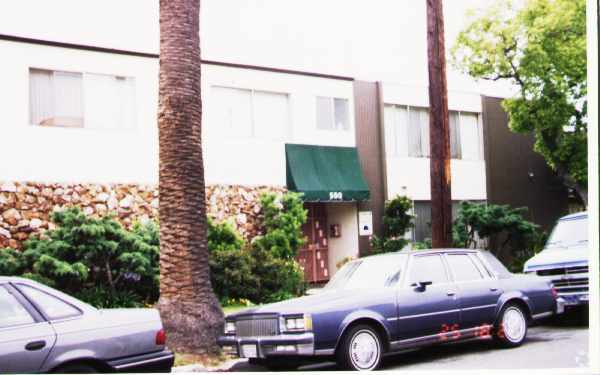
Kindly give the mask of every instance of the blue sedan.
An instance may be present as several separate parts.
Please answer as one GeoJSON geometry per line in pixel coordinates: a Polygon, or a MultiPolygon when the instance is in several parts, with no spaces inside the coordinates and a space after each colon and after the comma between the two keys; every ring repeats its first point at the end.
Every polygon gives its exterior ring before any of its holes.
{"type": "Polygon", "coordinates": [[[563,312],[564,302],[548,282],[536,276],[511,274],[490,252],[467,249],[409,251],[366,257],[348,263],[338,271],[326,286],[317,294],[246,310],[226,317],[225,332],[217,341],[225,352],[274,369],[298,364],[306,361],[335,359],[340,369],[361,370],[375,370],[380,364],[383,356],[433,344],[452,342],[479,337],[492,338],[505,347],[521,346],[526,337],[528,326],[533,320],[563,312]]]}

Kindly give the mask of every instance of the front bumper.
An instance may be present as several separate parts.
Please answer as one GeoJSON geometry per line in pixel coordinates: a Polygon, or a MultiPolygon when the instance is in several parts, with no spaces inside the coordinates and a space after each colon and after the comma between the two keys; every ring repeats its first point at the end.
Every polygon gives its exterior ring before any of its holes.
{"type": "Polygon", "coordinates": [[[278,356],[311,356],[315,355],[314,344],[314,336],[312,332],[305,333],[281,334],[276,336],[258,337],[239,337],[226,335],[218,338],[217,343],[222,348],[225,353],[243,358],[262,358],[278,356]]]}
{"type": "Polygon", "coordinates": [[[136,372],[170,373],[174,363],[174,353],[166,349],[162,351],[123,358],[117,360],[109,361],[108,364],[114,372],[128,372],[126,373],[136,372]]]}
{"type": "Polygon", "coordinates": [[[589,293],[569,294],[560,294],[559,292],[559,299],[563,299],[565,307],[580,306],[584,306],[589,304],[589,293]]]}

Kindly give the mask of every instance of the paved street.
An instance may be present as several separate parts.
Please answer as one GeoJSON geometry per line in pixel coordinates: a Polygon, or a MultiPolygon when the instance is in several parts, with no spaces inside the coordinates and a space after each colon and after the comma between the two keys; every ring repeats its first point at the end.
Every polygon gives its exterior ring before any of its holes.
{"type": "MultiPolygon", "coordinates": [[[[561,321],[551,321],[530,328],[527,341],[520,347],[511,349],[499,349],[490,340],[480,340],[450,345],[437,346],[385,358],[382,369],[387,370],[396,370],[477,369],[548,368],[586,367],[589,361],[588,352],[588,328],[579,315],[570,314],[561,321]]],[[[245,360],[241,360],[229,369],[235,371],[265,371],[262,367],[249,365],[245,360]]],[[[334,364],[323,364],[300,368],[302,370],[335,370],[334,364]]]]}

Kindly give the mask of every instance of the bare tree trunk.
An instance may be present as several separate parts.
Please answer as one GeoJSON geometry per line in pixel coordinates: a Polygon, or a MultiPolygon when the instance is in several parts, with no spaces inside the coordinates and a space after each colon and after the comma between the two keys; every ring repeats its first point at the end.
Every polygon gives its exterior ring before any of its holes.
{"type": "Polygon", "coordinates": [[[211,285],[208,258],[204,177],[201,136],[201,74],[199,25],[200,0],[160,0],[160,59],[158,120],[160,159],[159,163],[160,223],[160,297],[158,305],[168,337],[168,345],[174,350],[190,353],[209,353],[217,351],[216,338],[223,329],[223,313],[211,285]]]}
{"type": "Polygon", "coordinates": [[[452,246],[452,216],[449,123],[447,96],[446,70],[442,0],[427,0],[427,29],[429,76],[430,136],[430,159],[432,244],[432,248],[447,248],[452,246]]]}

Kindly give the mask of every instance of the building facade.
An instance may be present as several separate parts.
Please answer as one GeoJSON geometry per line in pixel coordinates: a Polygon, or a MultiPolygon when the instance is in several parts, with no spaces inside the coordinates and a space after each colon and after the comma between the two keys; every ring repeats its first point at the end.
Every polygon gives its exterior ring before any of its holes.
{"type": "MultiPolygon", "coordinates": [[[[415,241],[423,241],[430,237],[429,127],[427,86],[356,80],[352,77],[261,66],[206,60],[202,63],[203,141],[208,214],[217,221],[230,220],[248,240],[256,235],[260,193],[292,191],[302,192],[309,218],[303,229],[308,242],[298,256],[308,282],[327,282],[343,260],[369,254],[372,234],[381,235],[384,202],[401,194],[414,201],[415,227],[408,236],[415,241]]],[[[91,215],[114,213],[125,226],[158,217],[158,136],[157,132],[158,54],[108,48],[0,34],[0,50],[5,58],[0,79],[11,90],[2,90],[3,116],[3,140],[0,154],[0,247],[19,247],[29,236],[52,227],[49,217],[52,211],[75,204],[91,215]]],[[[530,206],[534,222],[552,222],[562,214],[562,206],[550,211],[543,201],[549,193],[557,201],[564,197],[561,190],[543,190],[552,174],[529,149],[531,143],[510,133],[497,101],[477,92],[449,89],[451,147],[452,199],[455,207],[464,200],[530,206]],[[525,183],[511,185],[501,171],[513,165],[531,165],[536,190],[528,200],[517,200],[516,187],[528,189],[525,183]]],[[[521,179],[524,170],[510,172],[521,179]]]]}

